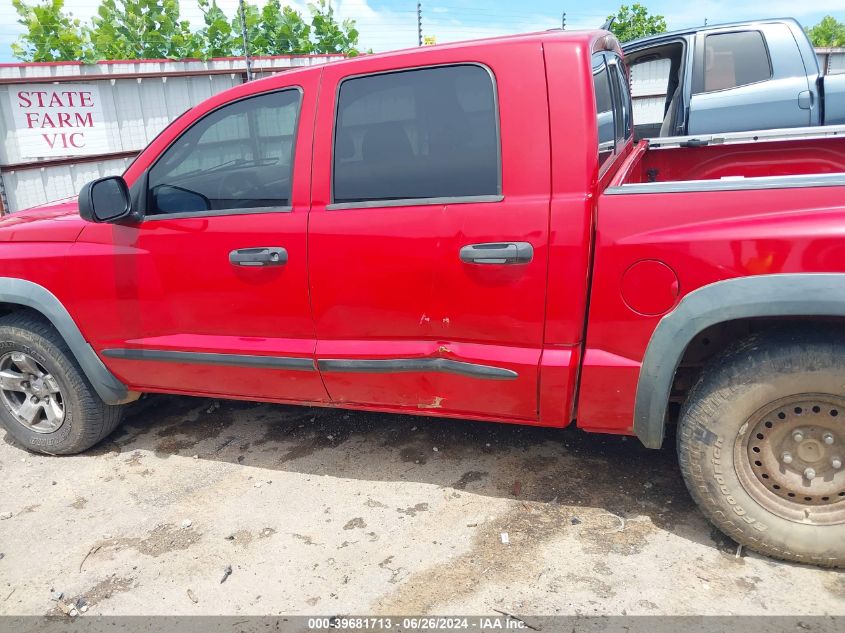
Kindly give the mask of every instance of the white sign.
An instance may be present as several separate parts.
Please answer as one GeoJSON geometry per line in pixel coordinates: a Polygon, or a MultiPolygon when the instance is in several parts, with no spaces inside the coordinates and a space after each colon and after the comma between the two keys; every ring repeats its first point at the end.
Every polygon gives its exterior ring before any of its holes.
{"type": "Polygon", "coordinates": [[[30,84],[10,86],[9,93],[17,141],[21,158],[37,158],[88,155],[109,152],[98,86],[90,84],[64,83],[60,84],[30,84]]]}

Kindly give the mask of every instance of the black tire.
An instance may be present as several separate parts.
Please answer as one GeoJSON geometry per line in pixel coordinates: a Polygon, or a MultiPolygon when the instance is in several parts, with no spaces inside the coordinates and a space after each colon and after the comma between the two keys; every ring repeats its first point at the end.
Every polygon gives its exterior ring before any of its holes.
{"type": "Polygon", "coordinates": [[[54,377],[60,387],[64,406],[64,420],[54,432],[40,433],[32,430],[20,422],[0,397],[0,421],[9,434],[20,444],[30,451],[56,455],[74,454],[86,450],[110,434],[120,422],[124,406],[106,405],[93,388],[61,336],[46,320],[30,312],[18,312],[0,318],[0,358],[10,352],[22,352],[28,355],[54,377]]]}
{"type": "Polygon", "coordinates": [[[785,560],[828,567],[845,567],[845,469],[836,470],[837,450],[845,449],[845,407],[840,418],[836,403],[845,397],[845,334],[815,325],[813,329],[772,330],[748,337],[713,361],[693,388],[681,412],[677,440],[680,467],[691,495],[712,524],[737,542],[761,554],[785,560]],[[826,451],[817,464],[825,476],[807,479],[807,460],[817,456],[809,449],[826,451]],[[809,448],[808,437],[817,445],[809,448]],[[820,486],[835,487],[834,493],[820,486]],[[800,459],[791,456],[799,450],[800,459]],[[836,444],[827,445],[832,436],[836,444]]]}

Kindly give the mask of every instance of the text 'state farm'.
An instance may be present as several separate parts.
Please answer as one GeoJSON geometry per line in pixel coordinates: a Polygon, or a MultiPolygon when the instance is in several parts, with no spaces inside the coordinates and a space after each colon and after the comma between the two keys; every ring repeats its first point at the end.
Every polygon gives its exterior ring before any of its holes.
{"type": "Polygon", "coordinates": [[[42,158],[94,154],[108,151],[105,128],[99,91],[97,85],[77,84],[72,86],[51,84],[26,84],[9,93],[20,154],[21,158],[42,158]]]}

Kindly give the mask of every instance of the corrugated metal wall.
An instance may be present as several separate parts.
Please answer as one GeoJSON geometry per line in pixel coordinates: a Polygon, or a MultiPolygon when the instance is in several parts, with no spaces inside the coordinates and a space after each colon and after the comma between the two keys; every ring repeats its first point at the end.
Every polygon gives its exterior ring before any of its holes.
{"type": "Polygon", "coordinates": [[[638,124],[647,124],[661,122],[663,118],[663,112],[671,62],[667,59],[660,59],[654,61],[637,64],[631,68],[631,86],[633,113],[633,119],[638,124]]]}
{"type": "MultiPolygon", "coordinates": [[[[0,64],[0,154],[0,192],[5,210],[11,212],[76,195],[83,184],[96,177],[121,173],[139,150],[143,149],[168,123],[190,107],[221,91],[245,82],[244,62],[239,58],[205,61],[148,60],[131,62],[108,62],[91,65],[72,63],[28,64],[0,64]],[[55,160],[31,161],[22,157],[16,142],[10,104],[10,94],[21,83],[80,82],[98,84],[108,142],[107,153],[99,156],[55,160]]],[[[253,60],[253,69],[259,73],[284,71],[290,68],[324,63],[343,56],[314,55],[316,56],[257,58],[253,60]]]]}
{"type": "Polygon", "coordinates": [[[123,158],[26,168],[3,171],[2,175],[9,212],[28,208],[34,206],[75,196],[84,184],[94,179],[109,175],[122,174],[133,158],[123,158]]]}
{"type": "MultiPolygon", "coordinates": [[[[91,82],[99,85],[108,143],[108,152],[112,153],[138,150],[147,145],[164,126],[191,106],[221,91],[241,83],[240,74],[224,75],[203,75],[191,77],[170,77],[114,80],[91,82]]],[[[7,103],[17,87],[13,85],[0,85],[0,107],[2,114],[0,121],[0,135],[7,140],[0,151],[0,165],[16,164],[27,161],[21,156],[12,134],[14,126],[7,103]]]]}
{"type": "Polygon", "coordinates": [[[845,73],[845,48],[817,48],[816,50],[819,66],[824,74],[840,74],[845,73]]]}

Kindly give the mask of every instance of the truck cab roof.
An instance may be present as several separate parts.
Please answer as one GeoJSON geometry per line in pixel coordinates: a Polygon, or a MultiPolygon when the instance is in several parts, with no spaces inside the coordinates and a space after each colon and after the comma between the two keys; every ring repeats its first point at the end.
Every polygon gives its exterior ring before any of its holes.
{"type": "MultiPolygon", "coordinates": [[[[357,57],[329,62],[327,65],[354,65],[368,59],[379,58],[411,58],[428,56],[434,51],[472,49],[481,46],[506,46],[510,44],[554,42],[561,42],[591,51],[613,49],[621,53],[621,46],[612,33],[602,29],[576,30],[551,29],[543,31],[458,41],[430,46],[422,46],[363,55],[357,57]]],[[[283,74],[289,76],[291,72],[305,72],[309,70],[318,70],[326,65],[304,67],[283,74]]],[[[273,80],[271,76],[263,78],[257,81],[273,80]]]]}
{"type": "Polygon", "coordinates": [[[691,27],[644,37],[631,40],[622,44],[623,50],[628,51],[636,50],[645,45],[652,46],[659,43],[712,30],[719,30],[734,27],[747,27],[751,25],[758,24],[787,23],[800,30],[802,28],[800,24],[796,19],[788,17],[777,18],[731,22],[704,25],[691,27]]]}

